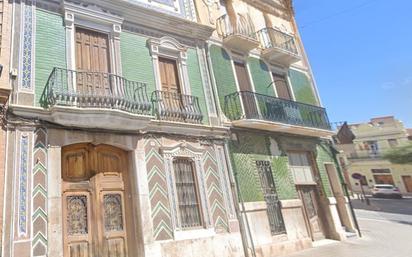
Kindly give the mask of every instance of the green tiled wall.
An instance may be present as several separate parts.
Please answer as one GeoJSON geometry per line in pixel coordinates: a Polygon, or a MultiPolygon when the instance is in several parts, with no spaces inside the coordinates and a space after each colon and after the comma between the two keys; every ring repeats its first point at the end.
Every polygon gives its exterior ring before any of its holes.
{"type": "Polygon", "coordinates": [[[271,165],[274,179],[279,199],[283,200],[292,199],[297,199],[298,196],[291,172],[289,171],[288,164],[288,156],[284,157],[276,157],[272,159],[271,165]]]}
{"type": "Polygon", "coordinates": [[[209,120],[207,109],[206,102],[203,85],[198,58],[197,53],[195,49],[189,49],[188,51],[187,62],[189,78],[191,89],[191,93],[193,96],[197,96],[199,99],[199,104],[203,115],[203,123],[206,124],[210,121],[209,120]]]}
{"type": "Polygon", "coordinates": [[[120,37],[121,59],[123,76],[130,80],[142,82],[147,83],[147,90],[149,97],[151,93],[155,90],[155,83],[152,62],[150,54],[149,49],[146,45],[147,38],[134,34],[129,32],[123,31],[120,37]]]}
{"type": "Polygon", "coordinates": [[[277,192],[280,199],[297,199],[297,192],[288,168],[288,157],[275,157],[271,156],[269,148],[269,138],[267,137],[252,133],[238,133],[239,142],[230,142],[230,152],[233,169],[237,176],[239,184],[241,196],[245,202],[264,201],[259,175],[255,162],[259,160],[270,161],[277,192]]]}
{"type": "Polygon", "coordinates": [[[296,70],[290,69],[289,71],[289,75],[296,101],[308,104],[316,105],[318,104],[310,81],[306,74],[296,70]]]}
{"type": "Polygon", "coordinates": [[[63,25],[63,19],[60,15],[37,9],[36,12],[36,26],[35,49],[35,104],[39,106],[41,97],[48,79],[54,67],[66,68],[66,44],[65,29],[63,25]]]}
{"type": "Polygon", "coordinates": [[[231,63],[229,55],[225,51],[225,50],[220,47],[215,45],[210,45],[210,56],[212,64],[213,73],[216,81],[217,91],[220,103],[222,110],[224,110],[224,99],[226,95],[233,93],[237,91],[235,80],[231,63]]]}
{"type": "Polygon", "coordinates": [[[329,197],[333,196],[327,172],[324,164],[327,163],[331,163],[335,165],[334,160],[332,154],[327,146],[323,145],[322,146],[322,143],[317,146],[317,153],[316,160],[318,168],[320,175],[320,177],[325,194],[329,197]]]}
{"type": "Polygon", "coordinates": [[[260,94],[272,96],[276,96],[273,88],[271,77],[267,66],[264,62],[256,58],[252,57],[251,57],[249,58],[248,59],[248,64],[256,92],[260,94]]]}

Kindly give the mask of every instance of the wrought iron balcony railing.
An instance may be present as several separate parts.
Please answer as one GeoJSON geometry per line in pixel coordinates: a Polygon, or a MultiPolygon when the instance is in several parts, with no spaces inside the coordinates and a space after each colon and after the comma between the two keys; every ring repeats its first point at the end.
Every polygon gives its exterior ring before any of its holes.
{"type": "Polygon", "coordinates": [[[150,115],[151,108],[151,104],[147,95],[145,83],[130,81],[122,77],[113,74],[107,73],[83,71],[77,71],[59,68],[54,68],[49,78],[41,98],[41,103],[44,107],[48,107],[57,105],[62,106],[69,106],[83,108],[93,108],[116,109],[136,114],[150,115]]]}
{"type": "Polygon", "coordinates": [[[217,19],[216,24],[216,29],[219,35],[224,38],[235,35],[239,35],[251,38],[256,40],[256,34],[253,23],[248,15],[236,14],[236,17],[230,17],[227,13],[217,19]]]}
{"type": "Polygon", "coordinates": [[[321,107],[287,100],[247,91],[240,91],[225,96],[225,102],[224,111],[227,117],[232,120],[253,119],[269,121],[314,128],[329,130],[331,129],[327,114],[325,109],[321,107]]]}
{"type": "Polygon", "coordinates": [[[181,94],[176,92],[162,91],[157,90],[152,93],[152,100],[155,114],[157,115],[158,119],[163,120],[182,122],[195,123],[201,123],[203,119],[203,115],[200,108],[199,101],[198,97],[193,96],[181,94]]]}
{"type": "Polygon", "coordinates": [[[294,37],[279,30],[274,28],[264,28],[256,32],[258,40],[259,40],[261,44],[261,48],[265,49],[272,48],[278,48],[298,56],[298,51],[296,45],[294,37]]]}

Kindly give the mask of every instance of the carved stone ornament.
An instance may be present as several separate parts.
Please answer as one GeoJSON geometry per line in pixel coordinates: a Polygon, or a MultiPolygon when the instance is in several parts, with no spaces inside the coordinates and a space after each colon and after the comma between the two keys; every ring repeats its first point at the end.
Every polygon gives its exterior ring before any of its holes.
{"type": "Polygon", "coordinates": [[[175,146],[171,147],[164,147],[160,149],[162,154],[164,155],[165,159],[171,159],[174,157],[186,157],[198,160],[202,159],[201,158],[203,153],[203,149],[198,149],[189,144],[186,143],[188,142],[183,141],[183,142],[175,146]]]}
{"type": "Polygon", "coordinates": [[[203,0],[203,1],[206,6],[208,13],[209,20],[210,24],[215,25],[216,18],[214,17],[213,13],[214,13],[212,9],[215,5],[216,6],[216,10],[219,10],[220,8],[220,1],[218,0],[203,0]]]}

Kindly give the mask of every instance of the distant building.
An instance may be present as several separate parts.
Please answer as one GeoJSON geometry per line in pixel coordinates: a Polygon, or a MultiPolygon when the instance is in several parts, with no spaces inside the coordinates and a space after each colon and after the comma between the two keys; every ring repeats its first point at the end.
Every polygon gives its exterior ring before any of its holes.
{"type": "Polygon", "coordinates": [[[412,140],[412,128],[408,129],[407,128],[408,139],[411,140],[412,140]]]}
{"type": "Polygon", "coordinates": [[[354,124],[349,124],[345,123],[337,129],[339,129],[336,138],[337,148],[344,152],[340,157],[340,163],[342,164],[346,179],[350,184],[353,191],[360,191],[360,184],[363,184],[366,191],[369,191],[374,184],[392,184],[398,187],[403,194],[412,193],[412,165],[405,165],[393,164],[382,158],[383,154],[388,151],[402,145],[407,144],[411,136],[411,130],[407,130],[404,126],[403,123],[392,116],[372,118],[369,122],[354,124]],[[351,177],[353,173],[358,173],[364,176],[362,180],[356,180],[351,177]]]}

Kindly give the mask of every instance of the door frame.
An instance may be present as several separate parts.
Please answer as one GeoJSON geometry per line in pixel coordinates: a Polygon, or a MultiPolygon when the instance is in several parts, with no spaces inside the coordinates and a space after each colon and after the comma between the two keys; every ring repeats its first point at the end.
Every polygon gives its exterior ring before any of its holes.
{"type": "Polygon", "coordinates": [[[81,28],[106,34],[108,35],[108,40],[110,72],[117,75],[122,76],[121,54],[120,47],[120,35],[122,30],[123,18],[116,16],[95,8],[82,6],[66,2],[63,3],[64,15],[64,24],[66,32],[66,54],[67,68],[70,70],[76,70],[76,46],[75,27],[81,27],[81,28]]]}
{"type": "Polygon", "coordinates": [[[108,192],[115,194],[120,194],[122,201],[122,211],[123,233],[125,238],[124,247],[128,257],[133,256],[138,253],[138,247],[135,242],[136,236],[139,232],[135,231],[137,221],[134,217],[133,208],[135,208],[134,204],[129,201],[127,196],[133,195],[132,190],[133,187],[129,172],[130,170],[129,155],[127,151],[112,145],[83,143],[77,143],[61,147],[61,159],[60,163],[61,169],[60,175],[61,185],[61,193],[60,204],[62,209],[60,214],[62,219],[62,242],[64,257],[68,256],[68,241],[65,237],[67,236],[67,225],[66,221],[67,213],[66,207],[67,199],[66,195],[87,195],[87,205],[88,239],[91,243],[89,249],[89,254],[92,252],[96,254],[99,250],[95,247],[102,247],[106,244],[101,244],[106,236],[106,231],[104,230],[103,211],[98,212],[91,210],[97,206],[102,207],[104,195],[108,192]],[[92,175],[86,172],[85,179],[81,180],[67,181],[63,179],[65,169],[63,166],[65,162],[64,157],[65,147],[68,149],[81,149],[81,146],[99,148],[92,154],[87,153],[90,160],[89,167],[97,165],[93,168],[98,169],[98,153],[106,151],[111,151],[119,155],[121,164],[121,172],[108,172],[104,171],[100,172],[97,171],[92,175]],[[119,174],[111,178],[120,177],[123,187],[115,186],[112,191],[110,188],[113,183],[110,179],[110,174],[119,174]],[[108,175],[107,179],[100,180],[97,176],[105,176],[104,174],[108,175]],[[93,220],[101,220],[97,222],[93,222],[93,220]],[[98,181],[94,181],[96,178],[98,181]],[[103,182],[99,184],[99,181],[103,182]]]}
{"type": "Polygon", "coordinates": [[[320,239],[321,238],[316,238],[314,230],[313,230],[311,222],[305,202],[303,199],[303,197],[301,189],[306,188],[310,188],[314,191],[311,192],[313,197],[312,202],[313,200],[314,207],[316,211],[317,222],[319,223],[319,228],[322,235],[321,237],[322,237],[326,238],[324,226],[321,216],[320,211],[321,213],[320,199],[318,190],[316,185],[296,185],[297,190],[300,200],[301,198],[302,204],[302,209],[306,226],[307,230],[312,241],[316,241],[320,239]]]}
{"type": "Polygon", "coordinates": [[[401,175],[403,184],[404,184],[404,186],[406,193],[412,193],[412,183],[411,186],[409,191],[409,187],[405,180],[405,178],[409,178],[411,181],[412,182],[412,176],[410,175],[401,175]]]}

